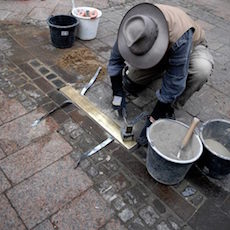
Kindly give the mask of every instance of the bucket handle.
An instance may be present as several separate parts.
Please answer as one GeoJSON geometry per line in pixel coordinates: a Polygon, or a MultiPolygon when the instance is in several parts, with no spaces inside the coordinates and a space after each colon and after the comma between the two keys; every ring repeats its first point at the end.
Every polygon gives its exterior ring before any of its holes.
{"type": "Polygon", "coordinates": [[[76,8],[75,7],[75,0],[72,0],[72,9],[76,8]]]}

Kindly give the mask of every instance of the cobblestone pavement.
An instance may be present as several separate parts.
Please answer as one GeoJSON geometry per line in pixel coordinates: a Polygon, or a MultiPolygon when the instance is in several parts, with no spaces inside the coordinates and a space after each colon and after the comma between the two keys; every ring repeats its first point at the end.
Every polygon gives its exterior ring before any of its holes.
{"type": "MultiPolygon", "coordinates": [[[[89,5],[102,9],[103,15],[100,21],[97,38],[91,41],[76,40],[73,47],[69,49],[56,49],[51,45],[49,30],[45,22],[49,15],[71,13],[71,1],[51,0],[30,0],[24,1],[0,0],[0,165],[0,230],[19,229],[50,230],[56,229],[119,230],[151,229],[164,230],[192,229],[203,230],[230,229],[230,180],[228,176],[221,180],[216,180],[206,176],[194,165],[180,184],[173,186],[162,185],[154,180],[148,173],[145,166],[146,148],[140,148],[129,152],[115,141],[91,157],[83,161],[78,168],[74,169],[75,162],[81,154],[106,139],[109,135],[81,110],[73,105],[69,105],[43,120],[37,127],[31,128],[32,122],[67,99],[57,90],[68,83],[79,89],[83,87],[86,73],[91,77],[95,71],[87,72],[91,64],[86,62],[86,69],[76,69],[74,65],[68,65],[75,52],[80,49],[91,52],[96,61],[96,67],[100,65],[106,67],[112,46],[116,37],[116,32],[123,15],[133,5],[140,2],[123,0],[77,1],[79,5],[89,5]]],[[[170,3],[181,7],[205,28],[210,48],[215,60],[215,70],[208,83],[192,97],[183,109],[175,112],[177,119],[189,124],[193,116],[198,116],[202,122],[214,118],[230,119],[230,12],[230,4],[228,0],[217,1],[191,0],[182,1],[178,0],[167,1],[159,0],[160,3],[170,3]]],[[[106,74],[97,80],[86,96],[102,110],[118,122],[110,107],[111,95],[110,83],[106,74]]],[[[152,85],[137,98],[129,97],[128,104],[128,112],[132,118],[144,110],[150,111],[155,100],[153,91],[160,85],[152,85]]]]}

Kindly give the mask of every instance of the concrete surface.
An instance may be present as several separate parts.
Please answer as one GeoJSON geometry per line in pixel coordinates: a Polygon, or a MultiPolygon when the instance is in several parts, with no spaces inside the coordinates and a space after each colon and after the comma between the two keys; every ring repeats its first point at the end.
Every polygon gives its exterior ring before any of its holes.
{"type": "MultiPolygon", "coordinates": [[[[91,41],[83,41],[76,39],[74,46],[69,49],[58,49],[52,46],[46,20],[50,15],[71,13],[72,1],[50,0],[0,0],[0,230],[19,229],[50,230],[57,229],[80,229],[121,230],[150,229],[165,230],[192,229],[203,230],[230,229],[230,179],[229,175],[219,181],[204,175],[195,163],[182,182],[174,186],[166,186],[155,181],[148,173],[145,166],[146,148],[141,148],[128,152],[115,141],[93,156],[83,161],[78,168],[74,170],[75,162],[82,153],[92,148],[107,138],[108,134],[85,114],[82,110],[71,105],[59,110],[44,120],[36,127],[31,127],[32,122],[67,99],[57,89],[67,84],[71,84],[77,89],[81,89],[94,73],[100,64],[103,68],[103,72],[86,95],[93,103],[119,123],[111,108],[111,93],[110,84],[106,71],[106,66],[120,21],[127,10],[141,1],[121,0],[117,1],[109,0],[92,1],[83,0],[75,1],[78,6],[93,6],[102,10],[103,15],[100,21],[97,38],[91,41]],[[80,55],[84,61],[78,64],[80,55]]],[[[189,100],[185,107],[175,112],[177,119],[187,124],[191,122],[193,116],[198,116],[203,122],[213,118],[221,118],[230,119],[230,36],[230,4],[228,0],[185,0],[176,0],[166,1],[160,0],[156,2],[179,6],[204,27],[209,45],[215,60],[215,69],[207,84],[189,100]]],[[[127,107],[130,118],[134,117],[142,111],[150,111],[156,100],[154,94],[160,83],[149,85],[147,90],[137,98],[129,97],[127,107]]],[[[135,130],[136,136],[143,121],[135,130]]]]}

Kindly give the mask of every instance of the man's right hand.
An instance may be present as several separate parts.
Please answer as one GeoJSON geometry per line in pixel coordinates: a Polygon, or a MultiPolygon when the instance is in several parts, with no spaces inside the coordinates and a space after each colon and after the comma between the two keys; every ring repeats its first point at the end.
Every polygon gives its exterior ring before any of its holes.
{"type": "Polygon", "coordinates": [[[125,94],[124,90],[123,92],[122,79],[122,74],[120,73],[119,75],[110,77],[112,86],[113,94],[112,106],[114,110],[117,110],[119,114],[122,114],[122,110],[126,107],[125,94]]]}

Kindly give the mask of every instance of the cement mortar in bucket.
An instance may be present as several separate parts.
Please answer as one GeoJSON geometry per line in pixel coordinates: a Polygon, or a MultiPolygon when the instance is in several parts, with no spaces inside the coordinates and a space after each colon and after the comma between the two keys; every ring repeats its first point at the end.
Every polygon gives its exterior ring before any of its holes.
{"type": "Polygon", "coordinates": [[[173,120],[167,119],[159,119],[152,124],[147,130],[148,148],[146,166],[149,173],[154,179],[161,183],[168,185],[173,185],[178,183],[182,181],[186,175],[193,163],[198,160],[201,155],[203,150],[203,146],[198,134],[194,133],[193,134],[187,146],[183,149],[179,159],[177,156],[181,143],[189,127],[185,124],[181,122],[173,120]]]}
{"type": "Polygon", "coordinates": [[[199,167],[205,174],[209,176],[217,179],[221,179],[230,173],[230,121],[222,119],[215,119],[206,121],[203,125],[200,130],[200,134],[201,140],[204,146],[204,151],[201,157],[197,163],[199,167]]]}
{"type": "Polygon", "coordinates": [[[95,8],[89,7],[74,7],[72,10],[72,15],[78,19],[79,20],[79,24],[78,29],[76,35],[79,39],[84,40],[91,40],[95,38],[97,34],[98,27],[100,18],[102,16],[102,12],[99,10],[95,8]],[[97,14],[96,18],[92,18],[88,16],[82,16],[78,13],[83,11],[86,12],[91,12],[96,11],[97,13],[97,14]]]}

